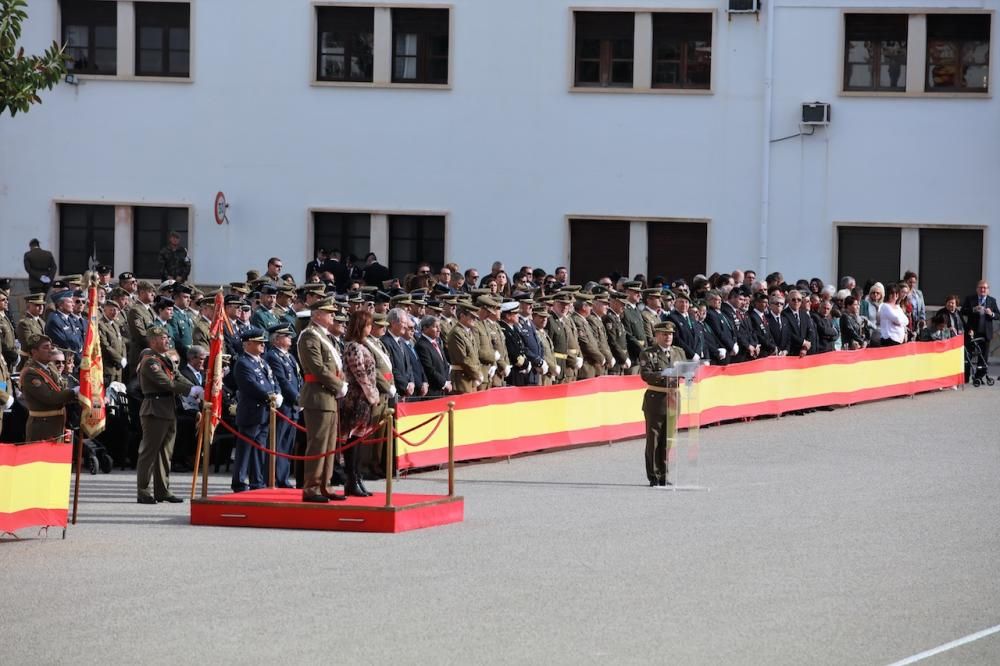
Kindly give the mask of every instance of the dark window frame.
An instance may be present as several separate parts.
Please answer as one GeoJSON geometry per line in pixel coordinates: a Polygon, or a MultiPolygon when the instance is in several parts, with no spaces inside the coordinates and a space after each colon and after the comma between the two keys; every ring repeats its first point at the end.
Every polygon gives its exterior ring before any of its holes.
{"type": "Polygon", "coordinates": [[[574,86],[580,88],[614,88],[631,89],[635,87],[635,11],[574,11],[574,86]],[[615,64],[630,64],[630,75],[627,82],[615,80],[615,64]],[[617,42],[627,42],[630,46],[630,57],[615,57],[615,49],[617,42]],[[582,71],[586,66],[597,63],[598,75],[596,80],[583,78],[582,71]],[[598,41],[598,55],[584,55],[586,51],[584,41],[598,41]]]}
{"type": "MultiPolygon", "coordinates": [[[[116,76],[118,47],[117,32],[117,2],[93,0],[60,0],[60,31],[61,43],[67,46],[66,53],[71,55],[74,50],[86,50],[86,65],[78,67],[75,60],[67,64],[68,72],[75,74],[83,74],[99,76],[116,76]],[[98,71],[97,66],[97,29],[111,27],[115,33],[113,65],[111,71],[98,71]],[[88,35],[87,47],[68,47],[67,28],[72,25],[86,26],[88,35]]],[[[99,47],[104,50],[110,47],[99,47]]]]}
{"type": "Polygon", "coordinates": [[[451,14],[448,8],[391,7],[391,72],[390,81],[395,84],[449,85],[451,76],[451,14]],[[416,34],[417,38],[415,54],[399,53],[397,39],[399,34],[416,34]],[[397,63],[399,59],[413,59],[416,64],[416,76],[412,78],[403,78],[397,75],[397,63]],[[434,53],[434,41],[444,39],[445,54],[434,53]],[[444,77],[435,74],[434,67],[444,62],[444,77]]]}
{"type": "Polygon", "coordinates": [[[374,7],[346,6],[316,6],[317,29],[316,40],[316,81],[371,83],[374,79],[374,55],[376,46],[374,42],[374,7]],[[322,67],[324,57],[336,57],[341,54],[324,52],[323,36],[327,33],[344,33],[343,70],[345,77],[324,76],[322,67]],[[367,72],[358,77],[353,76],[352,59],[367,57],[367,72]],[[368,38],[370,48],[366,55],[361,45],[366,34],[368,38]]]}
{"type": "Polygon", "coordinates": [[[62,274],[82,273],[89,269],[86,259],[79,263],[79,257],[71,259],[67,256],[67,252],[71,247],[74,254],[81,252],[88,258],[91,249],[96,247],[96,237],[99,232],[109,234],[110,244],[106,249],[108,256],[99,253],[94,259],[99,263],[106,263],[113,266],[115,238],[115,206],[107,204],[89,204],[61,203],[58,206],[59,214],[59,259],[58,263],[62,274]],[[70,208],[84,212],[83,230],[86,237],[81,250],[78,244],[67,241],[67,232],[80,227],[72,227],[67,224],[66,213],[70,208]],[[99,213],[107,214],[110,210],[110,225],[104,220],[100,221],[102,228],[98,229],[95,225],[95,216],[99,213]]]}
{"type": "MultiPolygon", "coordinates": [[[[927,13],[927,22],[925,59],[924,92],[932,94],[939,93],[989,93],[990,50],[992,33],[992,15],[988,13],[956,13],[939,14],[927,13]],[[963,62],[971,44],[986,41],[986,54],[985,61],[971,64],[986,67],[987,75],[986,85],[982,87],[974,87],[963,84],[964,76],[962,69],[968,64],[963,62]],[[933,86],[934,67],[948,67],[949,60],[955,69],[954,78],[955,84],[950,86],[933,86]],[[955,58],[947,60],[938,59],[936,65],[932,63],[933,49],[937,48],[932,42],[952,43],[957,54],[955,58]],[[953,31],[963,19],[970,24],[976,20],[985,22],[985,26],[965,26],[971,31],[964,36],[934,36],[931,32],[947,33],[949,28],[953,31]],[[974,35],[975,31],[985,29],[985,40],[979,39],[974,35]],[[932,27],[932,22],[939,21],[945,25],[932,27]],[[947,25],[950,20],[952,26],[947,25]]],[[[983,37],[981,32],[978,37],[983,37]]]]}
{"type": "Polygon", "coordinates": [[[896,13],[848,13],[844,15],[843,72],[843,91],[906,93],[906,73],[908,41],[908,23],[909,15],[896,13]],[[866,63],[852,63],[850,59],[850,42],[861,41],[860,37],[869,37],[868,42],[871,56],[868,64],[870,69],[871,86],[850,85],[851,66],[866,63]],[[881,72],[884,56],[885,42],[900,42],[903,50],[902,61],[903,70],[900,75],[901,86],[882,85],[881,72]],[[898,39],[901,30],[902,40],[898,39]],[[891,25],[895,22],[902,25],[891,25]]]}
{"type": "Polygon", "coordinates": [[[313,225],[313,250],[322,247],[328,252],[336,250],[341,252],[343,258],[352,253],[361,259],[371,250],[371,213],[359,212],[325,211],[312,211],[313,225]],[[367,222],[367,234],[353,233],[351,222],[367,222]],[[363,248],[359,246],[355,247],[356,241],[363,241],[363,248]],[[335,224],[340,226],[333,232],[329,231],[335,224]],[[322,240],[326,238],[335,240],[322,240]]]}
{"type": "Polygon", "coordinates": [[[398,270],[401,263],[415,267],[423,262],[430,263],[433,269],[438,269],[443,265],[446,248],[447,230],[447,219],[445,215],[423,214],[389,214],[388,219],[388,266],[392,275],[401,279],[410,271],[404,271],[398,270]],[[393,249],[394,244],[399,241],[415,241],[414,259],[401,259],[394,254],[393,249]],[[412,220],[417,221],[415,235],[409,236],[402,236],[394,229],[395,223],[401,220],[412,220]],[[439,223],[441,227],[440,239],[436,238],[430,231],[427,223],[439,223]],[[432,243],[440,243],[440,252],[435,248],[430,247],[432,243]]]}
{"type": "Polygon", "coordinates": [[[187,248],[189,259],[191,255],[191,249],[189,245],[191,234],[191,209],[185,206],[132,206],[132,248],[131,255],[132,271],[138,278],[159,279],[161,275],[161,268],[159,262],[159,253],[168,243],[168,238],[170,231],[178,231],[181,235],[180,246],[187,248]],[[155,250],[145,251],[140,252],[138,238],[141,233],[148,238],[150,233],[150,229],[142,228],[144,224],[151,221],[158,222],[159,227],[156,231],[160,237],[155,250]],[[173,211],[184,211],[184,229],[171,229],[169,215],[173,211]],[[147,216],[159,211],[160,220],[150,220],[147,216]]]}
{"type": "Polygon", "coordinates": [[[677,89],[710,90],[712,85],[712,70],[714,15],[710,12],[654,12],[652,20],[651,87],[659,89],[677,89]],[[708,47],[707,68],[707,83],[691,82],[691,73],[699,64],[697,56],[691,50],[697,50],[696,42],[707,42],[708,47]],[[657,65],[677,62],[679,83],[657,83],[656,79],[657,65]],[[677,41],[678,59],[657,58],[658,47],[664,42],[677,41]],[[700,22],[706,22],[706,25],[696,25],[700,22]]]}
{"type": "Polygon", "coordinates": [[[191,35],[191,5],[187,2],[135,2],[134,67],[135,77],[191,78],[191,35]],[[161,42],[158,49],[145,48],[141,38],[141,32],[144,27],[155,27],[161,29],[161,42]],[[159,51],[161,58],[161,67],[157,70],[143,70],[141,55],[142,51],[159,51]],[[172,48],[170,38],[172,30],[187,30],[187,49],[172,48]],[[187,53],[187,68],[181,72],[172,72],[170,58],[173,53],[187,53]]]}

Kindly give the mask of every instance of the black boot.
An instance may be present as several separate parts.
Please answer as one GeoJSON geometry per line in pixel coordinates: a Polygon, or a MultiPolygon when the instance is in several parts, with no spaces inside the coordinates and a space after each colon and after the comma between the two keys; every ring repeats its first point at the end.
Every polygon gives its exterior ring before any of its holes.
{"type": "Polygon", "coordinates": [[[367,490],[363,483],[362,477],[359,475],[356,482],[357,487],[361,492],[365,496],[372,496],[371,492],[367,490]]]}

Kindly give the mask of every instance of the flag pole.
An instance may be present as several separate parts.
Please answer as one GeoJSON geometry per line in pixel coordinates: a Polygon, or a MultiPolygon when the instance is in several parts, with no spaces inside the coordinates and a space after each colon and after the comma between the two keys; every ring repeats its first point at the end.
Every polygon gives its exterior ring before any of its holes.
{"type": "Polygon", "coordinates": [[[194,457],[194,466],[190,498],[193,500],[195,496],[200,469],[204,434],[204,428],[205,410],[203,406],[202,412],[199,413],[199,418],[197,422],[197,428],[196,449],[194,457]]]}
{"type": "Polygon", "coordinates": [[[77,518],[81,470],[83,459],[82,450],[83,452],[83,435],[81,430],[77,430],[75,436],[71,435],[74,442],[74,448],[76,463],[75,480],[73,498],[72,522],[73,526],[77,524],[77,518]]]}

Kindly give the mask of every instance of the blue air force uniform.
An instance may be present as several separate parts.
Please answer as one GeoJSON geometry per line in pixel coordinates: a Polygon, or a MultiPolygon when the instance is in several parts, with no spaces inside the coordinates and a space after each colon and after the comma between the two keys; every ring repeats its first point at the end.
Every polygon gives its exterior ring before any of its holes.
{"type": "MultiPolygon", "coordinates": [[[[265,448],[268,444],[269,410],[271,397],[279,392],[271,369],[263,358],[244,353],[239,356],[232,370],[238,393],[236,424],[240,434],[265,448]]],[[[266,487],[267,454],[239,440],[236,445],[236,452],[231,488],[236,492],[266,487]]],[[[249,329],[241,335],[242,342],[264,341],[264,332],[259,329],[249,329]]]]}

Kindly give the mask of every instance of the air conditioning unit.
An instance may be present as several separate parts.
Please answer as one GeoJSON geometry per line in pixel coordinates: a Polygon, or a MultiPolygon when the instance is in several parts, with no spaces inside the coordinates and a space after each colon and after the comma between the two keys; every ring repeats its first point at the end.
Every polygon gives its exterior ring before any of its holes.
{"type": "Polygon", "coordinates": [[[728,13],[758,13],[760,9],[761,0],[728,0],[729,4],[728,13]]]}
{"type": "Polygon", "coordinates": [[[801,123],[804,125],[818,126],[825,126],[829,124],[831,119],[831,106],[829,103],[817,102],[811,103],[802,103],[801,123]]]}

